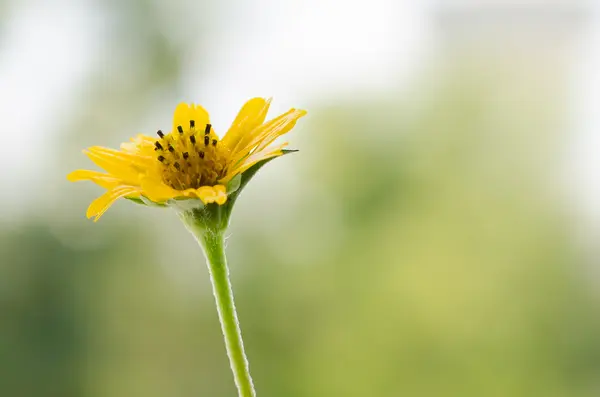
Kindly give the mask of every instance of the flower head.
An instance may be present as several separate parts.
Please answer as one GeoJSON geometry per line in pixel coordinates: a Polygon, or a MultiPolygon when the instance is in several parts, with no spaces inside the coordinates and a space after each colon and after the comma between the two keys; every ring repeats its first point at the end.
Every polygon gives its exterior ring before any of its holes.
{"type": "Polygon", "coordinates": [[[240,188],[240,180],[246,172],[253,174],[255,168],[268,160],[286,153],[284,149],[287,143],[269,146],[275,139],[291,130],[298,119],[307,113],[303,110],[293,109],[264,123],[271,99],[253,98],[244,105],[224,137],[220,139],[214,131],[207,111],[199,105],[181,103],[176,107],[171,132],[165,133],[159,130],[156,138],[141,134],[122,144],[120,150],[94,146],[84,151],[93,162],[105,171],[76,170],[67,176],[70,181],[90,180],[106,189],[106,193],[92,202],[87,211],[88,218],[94,217],[97,221],[117,199],[125,197],[141,203],[165,206],[185,200],[195,200],[201,204],[225,205],[229,197],[240,188]]]}

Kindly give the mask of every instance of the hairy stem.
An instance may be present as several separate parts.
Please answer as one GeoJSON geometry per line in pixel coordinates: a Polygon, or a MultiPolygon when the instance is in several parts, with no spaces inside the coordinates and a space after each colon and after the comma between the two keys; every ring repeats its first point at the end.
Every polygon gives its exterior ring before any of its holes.
{"type": "Polygon", "coordinates": [[[226,349],[234,379],[240,397],[255,397],[256,395],[249,371],[249,366],[244,349],[241,332],[235,306],[224,249],[224,241],[222,232],[217,232],[194,227],[188,224],[188,229],[192,232],[203,249],[206,258],[220,322],[225,341],[226,349]]]}

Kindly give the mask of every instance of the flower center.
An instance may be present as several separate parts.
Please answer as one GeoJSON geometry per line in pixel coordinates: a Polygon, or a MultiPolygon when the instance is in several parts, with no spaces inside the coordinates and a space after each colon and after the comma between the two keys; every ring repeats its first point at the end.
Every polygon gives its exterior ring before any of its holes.
{"type": "Polygon", "coordinates": [[[217,135],[212,131],[211,124],[207,124],[203,130],[197,130],[193,119],[189,121],[189,128],[184,129],[181,125],[177,127],[177,131],[164,135],[162,131],[157,132],[160,139],[155,142],[155,151],[162,173],[163,182],[177,190],[182,190],[204,186],[212,186],[225,174],[226,161],[229,154],[227,148],[220,144],[217,135]]]}

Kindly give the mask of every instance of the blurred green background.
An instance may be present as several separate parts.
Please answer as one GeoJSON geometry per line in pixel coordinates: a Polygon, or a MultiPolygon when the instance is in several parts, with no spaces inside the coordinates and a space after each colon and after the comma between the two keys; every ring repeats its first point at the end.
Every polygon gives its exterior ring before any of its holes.
{"type": "Polygon", "coordinates": [[[0,159],[0,396],[124,397],[129,396],[236,396],[201,251],[173,213],[119,201],[96,225],[85,219],[85,208],[102,190],[91,184],[69,184],[64,176],[73,169],[91,167],[80,149],[92,145],[117,146],[132,135],[169,127],[174,106],[181,101],[197,102],[210,109],[217,132],[224,132],[244,100],[254,96],[275,96],[271,116],[295,106],[310,111],[288,138],[300,153],[272,162],[253,180],[237,203],[227,244],[232,280],[252,373],[259,396],[395,396],[579,397],[600,395],[600,337],[598,171],[598,103],[600,88],[600,26],[596,6],[577,2],[431,1],[256,0],[231,2],[85,0],[77,2],[0,0],[0,107],[5,150],[0,159]]]}

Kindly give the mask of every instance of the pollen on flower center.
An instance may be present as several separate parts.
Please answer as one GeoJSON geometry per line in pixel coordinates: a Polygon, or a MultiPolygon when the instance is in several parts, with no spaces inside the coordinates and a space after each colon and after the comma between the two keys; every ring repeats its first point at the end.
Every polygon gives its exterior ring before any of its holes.
{"type": "Polygon", "coordinates": [[[155,143],[156,158],[159,163],[164,183],[177,190],[196,189],[202,186],[212,186],[216,184],[218,179],[224,175],[228,150],[223,145],[219,145],[219,141],[210,124],[206,124],[203,129],[197,129],[194,120],[189,120],[189,126],[177,126],[177,130],[165,135],[160,129],[156,134],[160,137],[155,143]]]}

